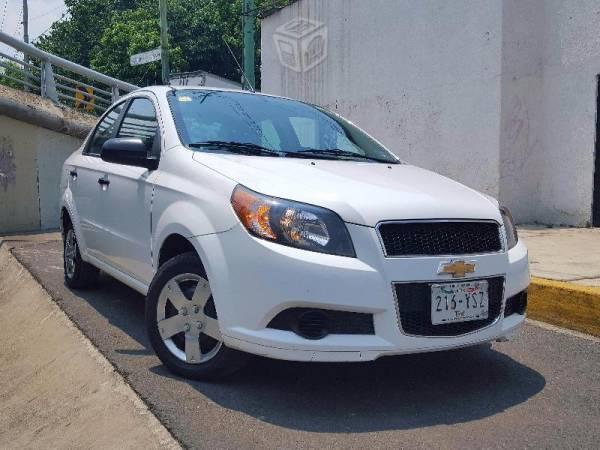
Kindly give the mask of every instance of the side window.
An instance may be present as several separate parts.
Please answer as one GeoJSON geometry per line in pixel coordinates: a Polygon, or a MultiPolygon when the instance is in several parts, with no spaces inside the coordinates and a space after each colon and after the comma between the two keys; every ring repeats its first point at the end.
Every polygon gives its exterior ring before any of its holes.
{"type": "Polygon", "coordinates": [[[100,122],[97,127],[84,154],[92,155],[96,156],[100,155],[101,149],[105,141],[112,137],[117,120],[122,110],[124,103],[121,103],[113,108],[100,122]]]}
{"type": "Polygon", "coordinates": [[[144,142],[149,153],[152,149],[158,128],[158,124],[155,110],[153,104],[149,99],[143,98],[136,98],[131,103],[122,121],[117,137],[128,137],[141,138],[144,142]]]}

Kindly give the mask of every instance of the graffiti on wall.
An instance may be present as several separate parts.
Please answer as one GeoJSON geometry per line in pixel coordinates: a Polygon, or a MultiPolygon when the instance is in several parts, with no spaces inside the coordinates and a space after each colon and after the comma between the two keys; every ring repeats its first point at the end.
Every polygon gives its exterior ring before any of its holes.
{"type": "Polygon", "coordinates": [[[14,184],[16,180],[16,172],[15,157],[11,139],[4,137],[0,137],[0,187],[5,191],[7,190],[9,185],[14,184]]]}

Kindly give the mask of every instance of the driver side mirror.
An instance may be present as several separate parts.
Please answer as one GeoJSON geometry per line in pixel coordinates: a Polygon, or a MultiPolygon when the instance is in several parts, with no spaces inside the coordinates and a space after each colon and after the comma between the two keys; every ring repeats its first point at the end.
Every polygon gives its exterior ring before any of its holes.
{"type": "Polygon", "coordinates": [[[155,156],[150,156],[149,152],[143,140],[139,138],[127,137],[125,138],[114,138],[106,140],[102,147],[100,156],[103,161],[125,165],[143,167],[149,170],[155,170],[158,166],[158,160],[155,156]]]}

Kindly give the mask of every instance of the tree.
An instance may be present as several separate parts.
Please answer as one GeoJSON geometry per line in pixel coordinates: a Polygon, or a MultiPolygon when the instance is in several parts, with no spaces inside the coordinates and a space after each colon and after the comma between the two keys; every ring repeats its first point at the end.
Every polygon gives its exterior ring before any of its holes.
{"type": "MultiPolygon", "coordinates": [[[[24,86],[23,80],[27,79],[26,78],[25,74],[22,72],[23,66],[14,62],[3,60],[0,69],[0,84],[21,90],[24,86]]],[[[39,84],[32,78],[28,79],[29,83],[34,85],[39,84]]],[[[31,70],[32,75],[36,75],[36,71],[31,70]]]]}
{"type": "MultiPolygon", "coordinates": [[[[134,67],[130,66],[130,55],[158,47],[160,42],[158,0],[65,0],[68,14],[64,20],[55,23],[46,35],[40,38],[36,43],[40,48],[80,64],[131,83],[141,85],[158,83],[160,79],[160,62],[134,67]]],[[[171,72],[203,70],[234,80],[240,81],[241,75],[223,40],[228,42],[237,58],[241,62],[242,44],[242,0],[168,0],[168,8],[171,72]]],[[[291,0],[256,0],[257,11],[287,4],[291,0]]],[[[257,34],[257,57],[256,74],[259,81],[260,72],[259,32],[257,34]]]]}
{"type": "MultiPolygon", "coordinates": [[[[95,70],[135,84],[147,85],[160,83],[160,61],[137,66],[130,66],[130,56],[134,54],[158,47],[160,43],[160,30],[153,14],[147,9],[140,8],[132,10],[119,11],[112,15],[108,25],[100,36],[99,43],[91,54],[90,66],[95,70]]],[[[181,57],[181,49],[177,46],[170,49],[171,64],[174,70],[180,70],[184,63],[181,57]]]]}
{"type": "Polygon", "coordinates": [[[35,44],[42,49],[83,65],[89,67],[93,49],[97,45],[109,19],[113,12],[119,11],[133,7],[135,1],[105,0],[65,0],[65,5],[67,9],[66,18],[54,23],[47,34],[39,37],[35,44]]]}

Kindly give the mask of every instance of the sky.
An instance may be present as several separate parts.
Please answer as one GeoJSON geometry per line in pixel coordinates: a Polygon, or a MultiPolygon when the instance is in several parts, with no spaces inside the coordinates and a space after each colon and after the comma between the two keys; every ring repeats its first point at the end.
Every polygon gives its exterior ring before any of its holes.
{"type": "MultiPolygon", "coordinates": [[[[31,42],[48,30],[52,23],[60,19],[66,10],[63,0],[28,0],[29,20],[29,37],[31,42]]],[[[23,0],[0,0],[0,30],[12,36],[23,39],[22,12],[23,0]]],[[[10,56],[21,59],[22,55],[6,45],[0,43],[0,52],[8,54],[10,56]]]]}
{"type": "MultiPolygon", "coordinates": [[[[32,41],[47,30],[53,22],[61,18],[66,10],[63,0],[28,0],[29,10],[29,31],[30,41],[32,41]]],[[[22,18],[21,14],[22,10],[23,0],[0,0],[0,23],[2,31],[16,37],[23,38],[23,29],[21,24],[22,18]]]]}

